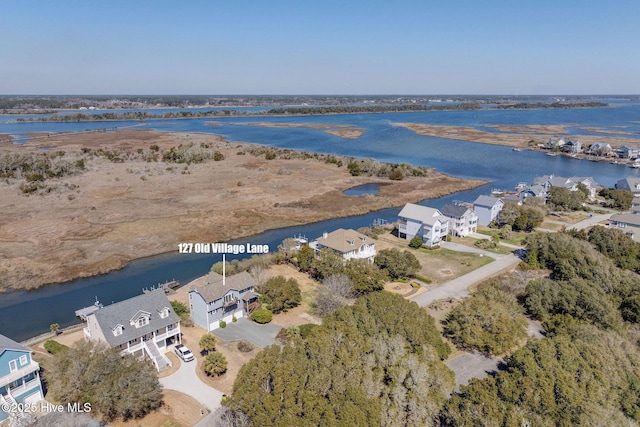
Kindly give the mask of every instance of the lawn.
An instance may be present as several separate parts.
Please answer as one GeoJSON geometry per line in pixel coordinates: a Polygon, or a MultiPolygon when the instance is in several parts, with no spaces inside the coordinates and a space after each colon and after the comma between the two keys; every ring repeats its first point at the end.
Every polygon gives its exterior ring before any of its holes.
{"type": "Polygon", "coordinates": [[[493,261],[492,258],[473,253],[458,252],[442,248],[434,249],[420,249],[413,252],[422,266],[419,274],[428,277],[433,280],[433,285],[438,285],[456,278],[475,270],[493,261]]]}

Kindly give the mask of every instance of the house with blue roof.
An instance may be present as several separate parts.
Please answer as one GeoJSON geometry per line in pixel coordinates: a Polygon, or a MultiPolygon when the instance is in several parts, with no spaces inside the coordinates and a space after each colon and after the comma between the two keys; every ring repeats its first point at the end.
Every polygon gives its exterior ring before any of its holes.
{"type": "Polygon", "coordinates": [[[20,403],[33,403],[43,399],[43,391],[39,375],[40,365],[32,359],[31,351],[21,344],[3,335],[0,335],[0,423],[10,417],[17,418],[24,415],[18,412],[7,413],[1,409],[6,407],[6,405],[16,405],[20,403]]]}

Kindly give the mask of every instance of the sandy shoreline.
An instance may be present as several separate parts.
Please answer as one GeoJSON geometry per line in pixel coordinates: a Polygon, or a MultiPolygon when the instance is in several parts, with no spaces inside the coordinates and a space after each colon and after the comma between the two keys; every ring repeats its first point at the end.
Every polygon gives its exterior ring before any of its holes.
{"type": "Polygon", "coordinates": [[[24,179],[0,179],[0,289],[31,289],[50,283],[57,283],[107,272],[122,267],[132,260],[174,251],[181,242],[224,241],[260,233],[265,230],[314,222],[337,217],[353,216],[476,187],[485,182],[453,178],[430,170],[427,177],[413,177],[398,181],[366,176],[351,177],[346,167],[326,162],[324,156],[245,144],[231,143],[216,135],[156,132],[144,129],[36,138],[25,145],[0,145],[0,155],[26,153],[60,155],[62,159],[84,160],[87,170],[76,175],[47,179],[40,194],[25,195],[19,188],[24,179]],[[151,155],[165,151],[180,145],[202,144],[223,156],[224,160],[185,164],[150,160],[151,155]],[[384,183],[378,195],[352,197],[342,194],[345,189],[368,182],[384,183]],[[276,153],[275,159],[267,160],[266,152],[276,153]]]}
{"type": "MultiPolygon", "coordinates": [[[[461,140],[489,144],[509,146],[519,148],[537,149],[538,144],[546,144],[550,138],[558,138],[568,134],[567,127],[575,126],[575,124],[554,125],[498,125],[486,124],[481,126],[498,128],[499,133],[490,132],[464,126],[447,126],[412,123],[392,123],[393,126],[406,128],[420,135],[461,140]]],[[[609,143],[613,148],[624,145],[640,146],[640,139],[626,138],[602,135],[571,135],[571,139],[579,139],[585,148],[596,142],[609,143]]]]}
{"type": "Polygon", "coordinates": [[[206,123],[209,126],[219,126],[227,124],[246,126],[254,126],[270,128],[299,128],[320,129],[324,129],[326,133],[349,139],[357,139],[363,134],[365,130],[348,124],[316,124],[294,123],[264,122],[237,122],[227,123],[210,121],[206,123]]]}

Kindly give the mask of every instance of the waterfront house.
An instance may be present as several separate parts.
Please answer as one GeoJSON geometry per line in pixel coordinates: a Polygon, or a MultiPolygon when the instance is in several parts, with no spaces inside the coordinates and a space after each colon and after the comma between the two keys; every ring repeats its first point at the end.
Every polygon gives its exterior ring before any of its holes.
{"type": "Polygon", "coordinates": [[[86,316],[87,325],[84,329],[85,335],[88,339],[104,342],[121,350],[123,354],[131,354],[142,357],[147,356],[151,359],[158,371],[163,370],[171,366],[171,362],[165,355],[173,346],[181,341],[180,320],[178,316],[174,311],[164,291],[160,288],[126,300],[103,307],[86,316]]]}
{"type": "Polygon", "coordinates": [[[34,403],[43,399],[43,390],[39,375],[39,364],[32,359],[30,350],[17,342],[3,335],[0,335],[0,406],[0,423],[9,418],[13,418],[16,423],[20,421],[16,418],[25,417],[16,411],[9,412],[2,410],[8,405],[13,405],[34,403]]]}
{"type": "Polygon", "coordinates": [[[630,176],[620,180],[615,184],[615,188],[622,190],[631,191],[636,197],[640,197],[640,178],[630,176]]]}
{"type": "Polygon", "coordinates": [[[587,152],[587,154],[599,156],[608,156],[612,154],[613,150],[610,144],[602,142],[597,142],[593,144],[592,144],[587,152]]]}
{"type": "Polygon", "coordinates": [[[474,202],[474,212],[478,218],[478,222],[480,225],[487,226],[497,219],[498,215],[504,205],[503,199],[484,195],[480,195],[474,202]]]}
{"type": "Polygon", "coordinates": [[[248,316],[257,301],[258,296],[255,292],[256,283],[252,276],[246,272],[238,273],[232,276],[225,277],[215,272],[211,272],[206,275],[196,279],[187,285],[188,289],[191,317],[195,324],[208,331],[214,330],[220,327],[220,322],[223,321],[227,323],[232,322],[234,317],[239,318],[248,316]]]}
{"type": "Polygon", "coordinates": [[[445,239],[448,232],[448,221],[439,210],[434,208],[408,203],[403,208],[399,214],[398,227],[399,238],[410,240],[419,235],[423,240],[424,244],[430,247],[439,245],[442,240],[445,239]]]}
{"type": "Polygon", "coordinates": [[[448,233],[454,236],[463,237],[468,236],[468,235],[477,231],[478,217],[473,210],[461,205],[457,205],[447,204],[440,209],[440,211],[447,220],[448,224],[448,233]]]}
{"type": "Polygon", "coordinates": [[[581,141],[577,140],[569,140],[561,147],[561,151],[569,153],[576,154],[582,152],[582,145],[581,141]]]}
{"type": "Polygon", "coordinates": [[[640,242],[640,215],[632,213],[625,213],[623,214],[619,214],[613,215],[610,219],[610,223],[609,228],[619,229],[636,242],[640,242]]]}
{"type": "Polygon", "coordinates": [[[584,185],[588,191],[588,198],[594,201],[597,188],[597,184],[593,178],[589,177],[578,177],[576,176],[567,178],[551,175],[544,175],[546,176],[536,177],[531,185],[521,192],[521,199],[531,196],[547,199],[551,187],[561,187],[566,188],[571,191],[578,191],[579,184],[584,185]]]}
{"type": "Polygon", "coordinates": [[[316,252],[324,248],[328,248],[340,254],[345,261],[352,259],[365,259],[372,263],[376,254],[375,242],[366,236],[354,230],[341,228],[329,233],[325,233],[320,237],[313,241],[309,244],[316,252]]]}
{"type": "Polygon", "coordinates": [[[619,158],[630,159],[637,159],[640,154],[640,149],[631,146],[623,145],[616,150],[616,154],[617,153],[619,158]]]}
{"type": "Polygon", "coordinates": [[[562,138],[555,139],[551,138],[549,138],[547,145],[546,143],[546,148],[552,150],[557,150],[562,148],[566,143],[564,139],[562,138]]]}

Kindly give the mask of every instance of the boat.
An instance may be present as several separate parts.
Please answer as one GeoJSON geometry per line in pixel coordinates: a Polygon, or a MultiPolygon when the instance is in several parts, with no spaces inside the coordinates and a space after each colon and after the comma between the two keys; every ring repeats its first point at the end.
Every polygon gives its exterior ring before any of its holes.
{"type": "Polygon", "coordinates": [[[634,162],[634,163],[629,165],[630,168],[640,168],[640,163],[634,162]]]}
{"type": "Polygon", "coordinates": [[[557,156],[557,153],[548,153],[545,155],[553,157],[557,156]]]}
{"type": "Polygon", "coordinates": [[[511,149],[513,150],[511,151],[515,151],[519,152],[523,150],[520,148],[515,147],[511,149]]]}

